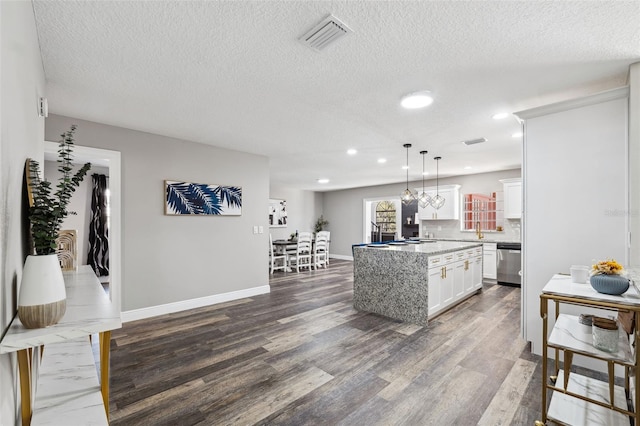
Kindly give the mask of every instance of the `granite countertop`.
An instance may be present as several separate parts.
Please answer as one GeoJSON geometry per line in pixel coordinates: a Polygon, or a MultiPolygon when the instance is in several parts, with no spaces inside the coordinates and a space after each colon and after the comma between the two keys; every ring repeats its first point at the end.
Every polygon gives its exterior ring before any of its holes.
{"type": "Polygon", "coordinates": [[[499,238],[487,238],[486,235],[484,239],[471,238],[473,237],[465,238],[446,238],[434,237],[433,240],[444,241],[452,241],[467,242],[490,243],[520,243],[521,241],[517,239],[499,238]]]}
{"type": "Polygon", "coordinates": [[[395,242],[379,244],[375,244],[376,248],[368,245],[356,246],[356,249],[363,248],[361,249],[380,251],[394,251],[414,253],[423,253],[427,255],[435,255],[481,246],[482,242],[477,241],[472,243],[468,242],[432,240],[430,241],[422,241],[419,243],[403,243],[395,242]]]}

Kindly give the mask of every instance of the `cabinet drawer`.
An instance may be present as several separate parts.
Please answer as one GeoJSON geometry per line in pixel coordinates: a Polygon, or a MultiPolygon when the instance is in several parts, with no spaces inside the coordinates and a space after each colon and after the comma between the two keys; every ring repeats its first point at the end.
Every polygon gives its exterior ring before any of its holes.
{"type": "Polygon", "coordinates": [[[444,264],[448,264],[454,262],[456,258],[455,253],[446,253],[440,256],[442,256],[442,263],[444,264]]]}
{"type": "Polygon", "coordinates": [[[462,251],[455,252],[454,255],[456,261],[463,260],[468,258],[468,254],[466,250],[460,250],[462,251]]]}
{"type": "Polygon", "coordinates": [[[443,262],[442,258],[442,255],[437,255],[435,256],[429,256],[428,259],[428,268],[439,266],[445,263],[443,262]]]}
{"type": "Polygon", "coordinates": [[[484,243],[483,245],[484,251],[494,251],[494,253],[497,249],[497,243],[484,243]]]}

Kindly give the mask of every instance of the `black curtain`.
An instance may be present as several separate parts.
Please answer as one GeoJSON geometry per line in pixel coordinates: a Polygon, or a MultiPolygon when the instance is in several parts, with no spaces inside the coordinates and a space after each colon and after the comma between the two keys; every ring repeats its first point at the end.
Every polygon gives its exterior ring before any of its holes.
{"type": "Polygon", "coordinates": [[[109,276],[109,271],[108,231],[108,217],[107,213],[108,203],[106,190],[108,189],[107,179],[106,175],[92,174],[93,184],[91,207],[91,216],[89,236],[89,247],[87,264],[91,265],[97,276],[109,276]]]}

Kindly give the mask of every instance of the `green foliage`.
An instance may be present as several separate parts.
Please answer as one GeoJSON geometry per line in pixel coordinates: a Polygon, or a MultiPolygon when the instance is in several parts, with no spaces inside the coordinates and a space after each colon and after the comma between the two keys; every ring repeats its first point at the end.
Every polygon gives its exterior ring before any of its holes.
{"type": "Polygon", "coordinates": [[[31,223],[31,232],[37,255],[53,254],[56,250],[56,240],[63,221],[68,215],[77,213],[66,211],[72,195],[83,180],[91,165],[90,163],[84,164],[75,174],[71,174],[73,167],[72,163],[73,157],[73,138],[76,126],[72,125],[70,130],[61,135],[62,138],[59,143],[58,158],[58,170],[61,175],[54,193],[50,182],[40,179],[40,165],[32,159],[29,163],[29,172],[28,186],[33,198],[33,204],[29,210],[29,219],[31,223]]]}
{"type": "Polygon", "coordinates": [[[322,214],[317,220],[315,225],[315,229],[314,232],[316,233],[322,231],[323,231],[324,227],[328,225],[329,223],[329,221],[324,219],[322,214]]]}

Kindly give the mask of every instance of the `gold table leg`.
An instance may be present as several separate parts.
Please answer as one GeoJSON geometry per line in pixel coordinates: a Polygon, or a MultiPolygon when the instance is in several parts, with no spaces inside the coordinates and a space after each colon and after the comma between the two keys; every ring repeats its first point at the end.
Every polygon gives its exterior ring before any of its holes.
{"type": "Polygon", "coordinates": [[[27,348],[17,351],[19,371],[21,394],[21,402],[22,424],[24,426],[30,426],[31,418],[32,413],[31,408],[31,366],[30,359],[27,348]]]}
{"type": "Polygon", "coordinates": [[[101,390],[107,418],[109,421],[109,381],[110,383],[109,375],[110,353],[110,347],[111,331],[106,331],[99,334],[100,355],[101,385],[101,390]]]}
{"type": "Polygon", "coordinates": [[[548,347],[547,349],[548,327],[548,310],[547,299],[540,297],[540,315],[543,321],[542,338],[542,373],[543,377],[542,386],[542,398],[541,402],[542,408],[541,412],[542,416],[542,425],[546,424],[547,418],[547,386],[548,380],[547,373],[547,355],[548,347]]]}

